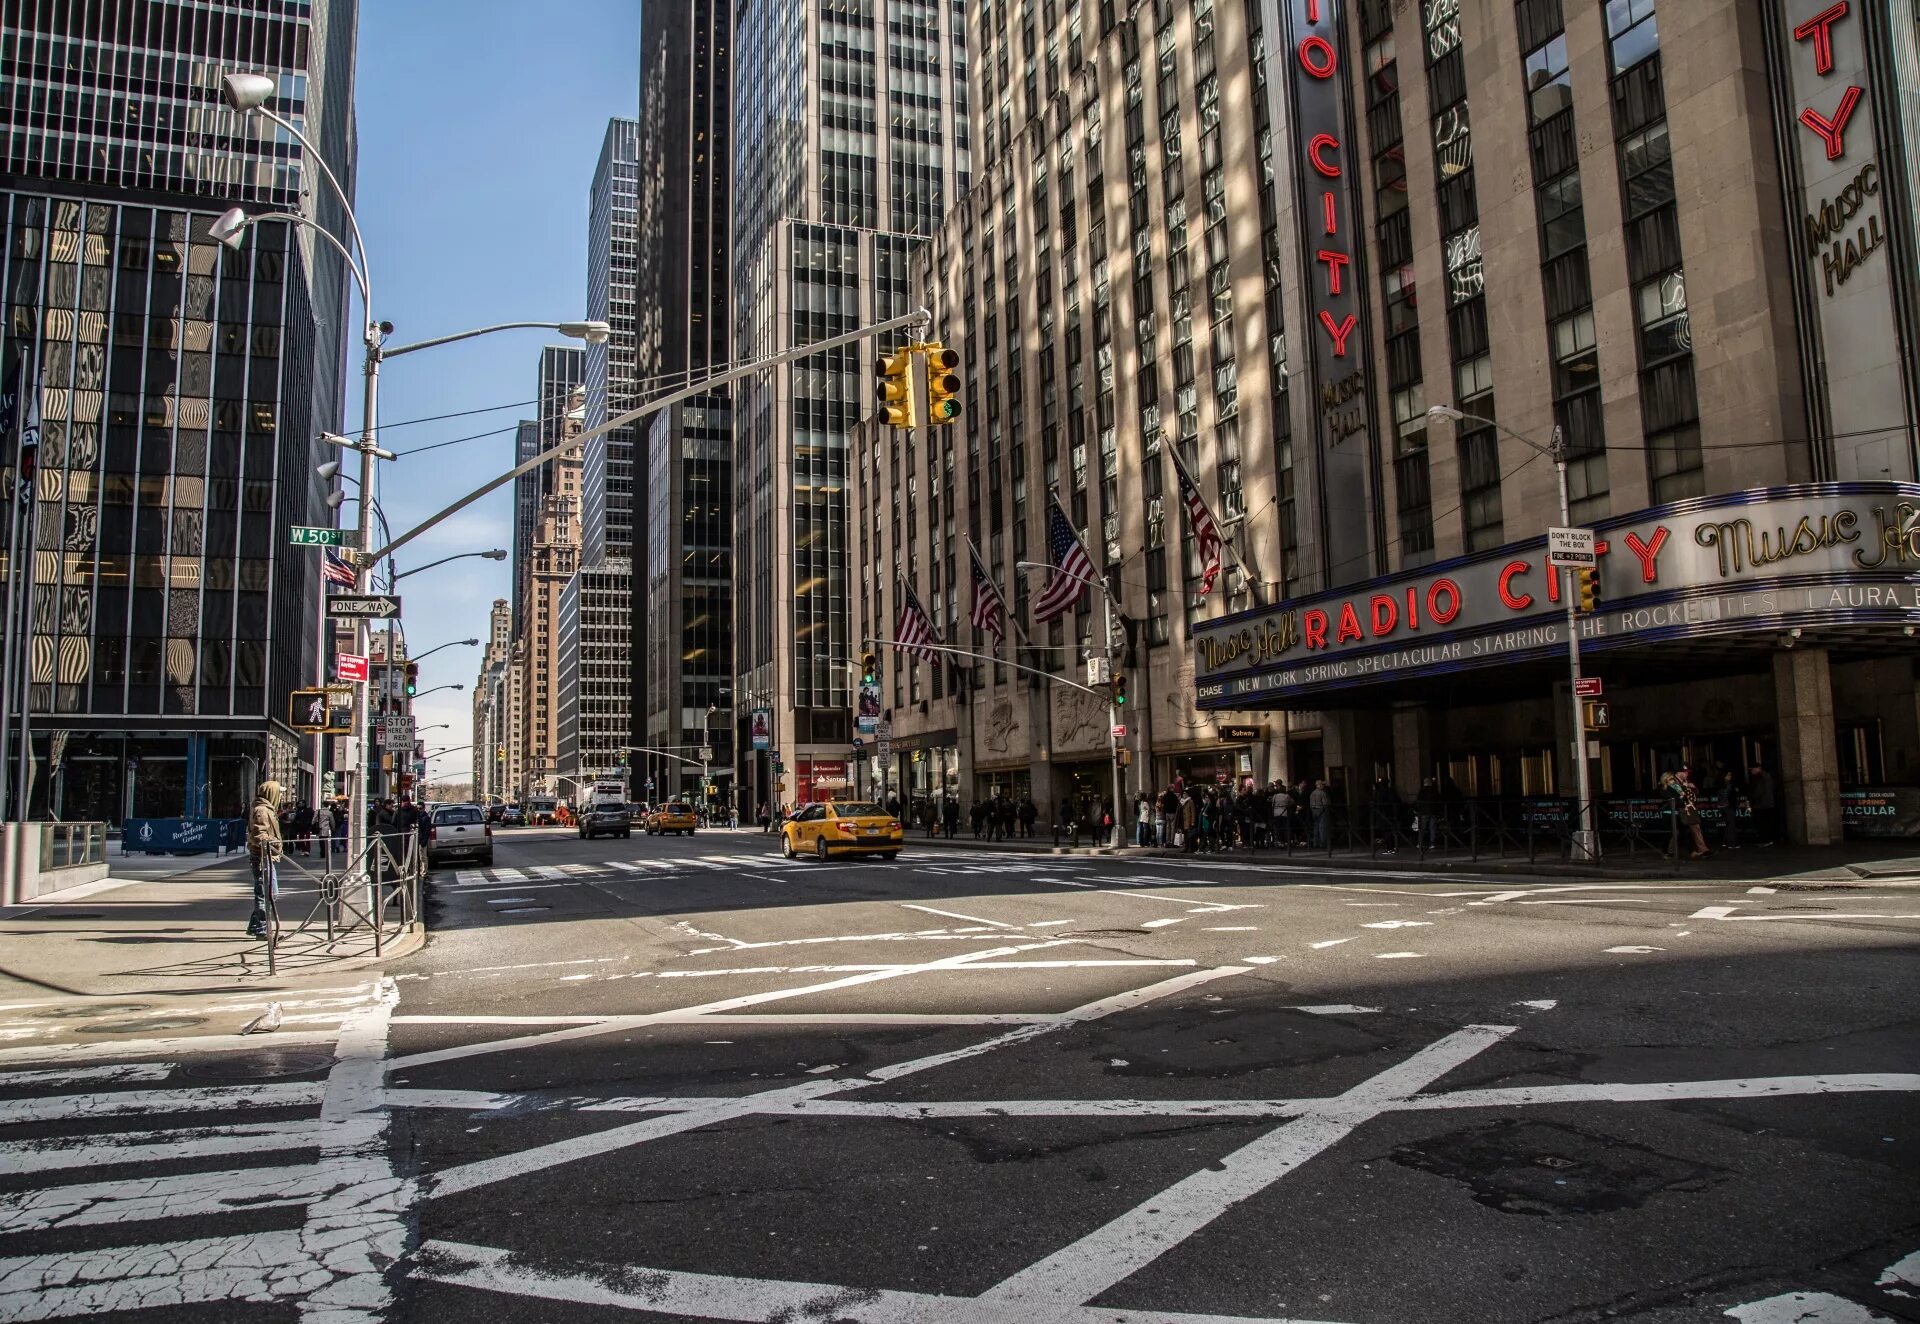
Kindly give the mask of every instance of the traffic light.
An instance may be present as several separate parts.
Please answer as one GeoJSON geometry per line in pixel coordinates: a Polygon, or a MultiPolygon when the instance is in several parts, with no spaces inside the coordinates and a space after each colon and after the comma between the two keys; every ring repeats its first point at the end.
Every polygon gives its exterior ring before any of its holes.
{"type": "Polygon", "coordinates": [[[1600,599],[1598,572],[1595,568],[1576,568],[1575,601],[1577,612],[1590,613],[1596,610],[1600,599]]]}
{"type": "Polygon", "coordinates": [[[889,356],[882,356],[877,363],[878,381],[877,401],[882,423],[895,428],[914,428],[917,424],[913,389],[912,370],[913,352],[903,347],[889,356]]]}
{"type": "Polygon", "coordinates": [[[952,424],[962,412],[958,396],[963,386],[957,372],[960,361],[958,353],[937,341],[928,343],[925,350],[927,369],[927,406],[928,422],[933,425],[952,424]]]}
{"type": "Polygon", "coordinates": [[[1114,707],[1124,707],[1128,701],[1126,676],[1123,672],[1115,669],[1111,681],[1111,702],[1114,707]]]}
{"type": "Polygon", "coordinates": [[[877,684],[878,680],[877,658],[872,651],[867,651],[862,654],[862,683],[866,685],[877,684]]]}
{"type": "Polygon", "coordinates": [[[407,663],[405,669],[405,695],[410,698],[416,696],[418,689],[418,674],[419,668],[417,663],[407,663]]]}

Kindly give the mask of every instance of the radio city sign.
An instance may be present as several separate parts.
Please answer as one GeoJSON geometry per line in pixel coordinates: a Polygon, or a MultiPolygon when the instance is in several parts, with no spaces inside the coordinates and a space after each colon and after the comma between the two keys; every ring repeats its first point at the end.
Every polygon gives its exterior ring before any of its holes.
{"type": "MultiPolygon", "coordinates": [[[[1882,482],[1798,485],[1689,500],[1595,526],[1602,609],[1580,619],[1582,650],[1601,650],[1666,638],[1805,624],[1920,623],[1920,485],[1882,482]]],[[[1565,581],[1549,562],[1545,536],[1494,552],[1208,623],[1194,639],[1200,707],[1244,708],[1284,696],[1379,682],[1392,677],[1497,664],[1565,650],[1565,581]]]]}

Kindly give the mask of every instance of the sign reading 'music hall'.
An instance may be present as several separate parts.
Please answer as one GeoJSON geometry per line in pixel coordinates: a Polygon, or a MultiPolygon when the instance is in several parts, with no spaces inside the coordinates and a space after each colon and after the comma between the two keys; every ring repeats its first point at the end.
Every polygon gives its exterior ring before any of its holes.
{"type": "MultiPolygon", "coordinates": [[[[1579,622],[1583,653],[1661,641],[1802,626],[1920,624],[1920,483],[1863,482],[1797,485],[1694,498],[1595,525],[1602,608],[1579,622]]],[[[1549,567],[1544,538],[1203,624],[1194,641],[1199,707],[1232,710],[1283,703],[1297,696],[1564,653],[1567,641],[1563,578],[1549,567]]]]}

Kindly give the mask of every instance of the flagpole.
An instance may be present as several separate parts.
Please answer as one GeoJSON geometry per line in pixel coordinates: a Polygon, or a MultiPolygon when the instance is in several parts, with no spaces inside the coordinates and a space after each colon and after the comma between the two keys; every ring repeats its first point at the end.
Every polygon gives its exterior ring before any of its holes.
{"type": "Polygon", "coordinates": [[[1162,446],[1168,453],[1176,469],[1192,487],[1198,501],[1220,531],[1222,544],[1231,557],[1247,586],[1255,606],[1263,606],[1259,585],[1237,547],[1234,539],[1226,534],[1224,525],[1210,507],[1199,484],[1180,458],[1177,445],[1171,441],[1165,441],[1162,446]]]}

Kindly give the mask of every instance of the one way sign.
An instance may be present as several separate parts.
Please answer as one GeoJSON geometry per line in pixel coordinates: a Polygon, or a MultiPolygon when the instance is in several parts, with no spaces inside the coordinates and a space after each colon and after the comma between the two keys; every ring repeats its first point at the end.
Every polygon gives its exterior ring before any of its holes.
{"type": "Polygon", "coordinates": [[[327,615],[331,618],[342,618],[353,619],[366,618],[382,620],[398,615],[401,610],[401,600],[395,595],[382,595],[336,594],[327,599],[327,615]]]}

